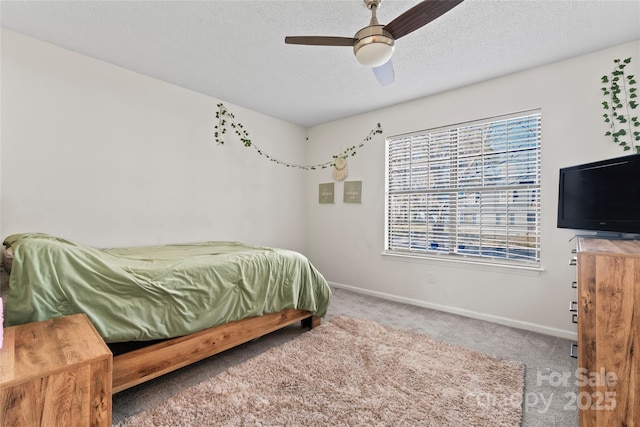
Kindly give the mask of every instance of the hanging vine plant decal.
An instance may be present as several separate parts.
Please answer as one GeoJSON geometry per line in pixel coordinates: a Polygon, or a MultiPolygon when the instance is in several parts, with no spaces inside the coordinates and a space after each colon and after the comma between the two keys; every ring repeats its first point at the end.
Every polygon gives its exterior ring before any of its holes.
{"type": "Polygon", "coordinates": [[[300,165],[282,161],[271,156],[260,149],[250,138],[248,132],[241,123],[237,122],[234,115],[221,103],[217,104],[218,110],[216,114],[217,123],[214,127],[214,136],[215,140],[218,145],[223,145],[225,142],[223,138],[229,133],[227,131],[230,126],[234,133],[238,136],[245,147],[251,147],[255,149],[257,153],[271,161],[284,166],[306,170],[313,170],[330,168],[335,166],[336,159],[341,158],[345,158],[356,155],[358,149],[361,148],[377,134],[382,134],[382,128],[379,122],[368,134],[359,145],[350,147],[339,154],[333,156],[332,160],[322,163],[314,165],[300,165]]]}
{"type": "Polygon", "coordinates": [[[602,102],[603,109],[606,110],[603,116],[605,123],[609,124],[610,128],[604,135],[612,137],[613,142],[621,146],[625,151],[633,149],[640,154],[640,121],[637,114],[633,112],[639,105],[637,100],[638,96],[635,77],[632,75],[625,75],[625,68],[631,61],[631,57],[624,60],[616,59],[614,61],[615,67],[611,74],[602,76],[601,81],[604,85],[601,89],[607,100],[602,102]]]}

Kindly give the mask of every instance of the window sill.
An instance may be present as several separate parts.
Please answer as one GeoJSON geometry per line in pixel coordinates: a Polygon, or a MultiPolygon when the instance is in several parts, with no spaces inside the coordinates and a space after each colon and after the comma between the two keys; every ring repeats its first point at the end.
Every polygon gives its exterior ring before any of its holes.
{"type": "Polygon", "coordinates": [[[405,254],[390,252],[382,252],[382,255],[400,261],[408,262],[425,263],[425,262],[451,266],[453,264],[462,267],[486,271],[494,271],[534,276],[538,276],[543,272],[547,270],[541,266],[525,265],[517,263],[501,262],[495,260],[483,261],[475,260],[462,256],[440,255],[429,255],[405,254]]]}

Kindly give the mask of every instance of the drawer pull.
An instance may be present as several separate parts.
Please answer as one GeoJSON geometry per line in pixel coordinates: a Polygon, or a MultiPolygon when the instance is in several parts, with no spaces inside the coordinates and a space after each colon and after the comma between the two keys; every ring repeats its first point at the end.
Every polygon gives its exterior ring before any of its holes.
{"type": "Polygon", "coordinates": [[[572,312],[577,312],[577,301],[570,301],[569,307],[569,311],[572,312]]]}
{"type": "Polygon", "coordinates": [[[578,344],[572,343],[571,342],[570,353],[570,357],[574,358],[578,358],[577,350],[578,348],[578,344]]]}
{"type": "Polygon", "coordinates": [[[577,324],[578,322],[578,315],[574,313],[573,315],[572,313],[572,323],[577,324]]]}
{"type": "Polygon", "coordinates": [[[577,282],[575,281],[574,280],[571,284],[571,288],[576,289],[577,289],[577,282]]]}
{"type": "Polygon", "coordinates": [[[577,264],[577,257],[573,257],[571,260],[569,265],[572,266],[576,266],[577,264]]]}

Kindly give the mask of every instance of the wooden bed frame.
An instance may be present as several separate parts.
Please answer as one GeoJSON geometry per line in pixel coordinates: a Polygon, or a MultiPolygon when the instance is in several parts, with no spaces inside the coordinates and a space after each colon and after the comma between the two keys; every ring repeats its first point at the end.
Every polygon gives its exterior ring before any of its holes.
{"type": "Polygon", "coordinates": [[[287,309],[276,313],[249,318],[210,328],[188,335],[167,340],[142,348],[118,355],[113,357],[112,393],[114,394],[216,354],[300,321],[303,327],[313,328],[320,325],[321,319],[304,310],[287,309]]]}

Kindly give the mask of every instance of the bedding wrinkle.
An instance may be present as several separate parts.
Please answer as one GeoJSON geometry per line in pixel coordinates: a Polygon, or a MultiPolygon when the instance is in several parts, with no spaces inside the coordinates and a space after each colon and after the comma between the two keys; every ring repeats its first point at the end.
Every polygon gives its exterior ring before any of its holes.
{"type": "Polygon", "coordinates": [[[81,312],[86,313],[106,342],[145,341],[186,335],[215,325],[292,308],[308,310],[317,316],[325,316],[330,299],[330,291],[326,280],[304,256],[296,252],[235,242],[206,242],[190,244],[123,248],[97,249],[41,233],[25,233],[5,238],[5,245],[10,244],[14,252],[5,319],[7,325],[24,323],[81,312]]]}

